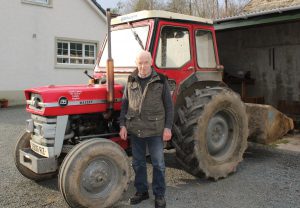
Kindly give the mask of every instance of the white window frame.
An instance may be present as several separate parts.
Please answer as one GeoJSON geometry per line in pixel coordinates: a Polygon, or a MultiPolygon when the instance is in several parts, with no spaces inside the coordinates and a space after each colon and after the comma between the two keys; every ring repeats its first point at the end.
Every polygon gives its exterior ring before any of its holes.
{"type": "Polygon", "coordinates": [[[70,68],[74,69],[76,68],[83,69],[81,68],[88,69],[93,69],[96,63],[97,54],[98,48],[99,43],[96,41],[86,40],[82,40],[67,38],[56,38],[55,41],[55,68],[70,68]],[[71,43],[82,44],[82,56],[80,57],[72,57],[70,51],[71,53],[71,51],[70,47],[71,43]],[[67,43],[68,45],[68,54],[66,55],[61,55],[57,54],[58,48],[58,43],[67,43]],[[93,57],[87,56],[85,54],[85,46],[87,45],[93,45],[94,47],[94,55],[93,57]],[[66,58],[68,59],[68,63],[58,63],[57,59],[59,58],[66,58]],[[95,60],[93,64],[84,64],[84,60],[88,60],[89,59],[95,60]],[[82,63],[71,63],[71,59],[75,59],[82,60],[82,63]]]}
{"type": "Polygon", "coordinates": [[[21,0],[22,3],[37,5],[39,6],[52,7],[53,0],[21,0]]]}

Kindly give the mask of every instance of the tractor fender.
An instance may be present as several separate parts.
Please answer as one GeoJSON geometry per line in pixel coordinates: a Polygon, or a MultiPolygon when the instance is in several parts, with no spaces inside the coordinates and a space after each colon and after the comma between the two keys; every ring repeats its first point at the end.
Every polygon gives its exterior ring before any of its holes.
{"type": "MultiPolygon", "coordinates": [[[[214,87],[229,87],[218,77],[220,76],[216,74],[214,75],[211,71],[212,75],[210,76],[207,75],[205,76],[198,75],[202,73],[203,72],[195,72],[190,76],[186,79],[181,82],[179,88],[178,86],[177,97],[176,102],[174,106],[175,108],[175,112],[177,112],[176,108],[177,109],[184,105],[186,96],[190,96],[194,93],[195,89],[202,89],[214,87]],[[206,80],[202,80],[206,78],[208,79],[206,80]]],[[[176,118],[176,113],[175,116],[176,118]]]]}
{"type": "MultiPolygon", "coordinates": [[[[210,87],[210,85],[215,86],[213,83],[223,83],[223,72],[221,71],[196,71],[196,72],[192,74],[180,83],[180,85],[178,89],[178,94],[180,94],[188,88],[195,83],[203,83],[205,87],[205,83],[207,83],[210,87]]],[[[221,85],[216,85],[218,86],[220,86],[221,85]]]]}

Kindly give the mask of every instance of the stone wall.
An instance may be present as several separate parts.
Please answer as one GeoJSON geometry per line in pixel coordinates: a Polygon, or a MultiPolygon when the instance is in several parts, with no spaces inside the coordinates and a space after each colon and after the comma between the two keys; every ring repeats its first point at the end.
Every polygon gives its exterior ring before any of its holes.
{"type": "Polygon", "coordinates": [[[247,96],[263,96],[267,104],[277,106],[279,100],[298,101],[300,100],[300,27],[300,22],[289,22],[291,23],[274,24],[272,25],[258,26],[251,28],[238,29],[229,31],[217,31],[217,39],[219,51],[220,61],[224,66],[226,71],[233,75],[243,74],[250,70],[251,77],[255,79],[255,85],[248,86],[247,91],[247,96]]]}

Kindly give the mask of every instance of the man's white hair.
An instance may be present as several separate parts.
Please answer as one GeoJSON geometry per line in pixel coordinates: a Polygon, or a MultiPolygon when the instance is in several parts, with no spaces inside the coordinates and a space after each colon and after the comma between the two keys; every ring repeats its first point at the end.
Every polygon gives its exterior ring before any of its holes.
{"type": "Polygon", "coordinates": [[[152,62],[152,57],[150,52],[145,50],[140,50],[137,54],[136,58],[136,62],[138,58],[144,56],[148,57],[150,61],[151,64],[152,62]]]}

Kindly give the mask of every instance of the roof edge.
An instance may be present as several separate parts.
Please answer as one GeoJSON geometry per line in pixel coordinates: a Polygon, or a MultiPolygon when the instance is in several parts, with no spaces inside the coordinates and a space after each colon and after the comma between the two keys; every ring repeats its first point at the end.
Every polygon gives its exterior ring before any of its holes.
{"type": "Polygon", "coordinates": [[[95,11],[102,17],[100,18],[103,18],[105,22],[106,20],[106,12],[96,0],[87,0],[87,1],[92,8],[96,10],[95,11]]]}
{"type": "Polygon", "coordinates": [[[245,13],[240,14],[240,15],[229,17],[227,17],[220,19],[213,20],[214,24],[216,24],[230,21],[235,20],[246,19],[259,16],[273,14],[286,12],[300,9],[300,5],[296,5],[298,6],[292,6],[280,8],[273,9],[259,12],[245,13]]]}
{"type": "Polygon", "coordinates": [[[136,12],[120,16],[117,17],[112,19],[112,24],[117,25],[115,24],[120,24],[125,23],[131,21],[135,21],[150,18],[165,18],[181,20],[185,20],[199,22],[207,24],[213,24],[213,22],[211,19],[207,19],[199,17],[188,15],[171,12],[167,11],[159,10],[144,10],[142,11],[136,12]]]}
{"type": "Polygon", "coordinates": [[[92,0],[92,2],[95,4],[96,8],[97,6],[99,10],[105,15],[106,15],[106,11],[105,10],[96,0],[92,0]]]}

